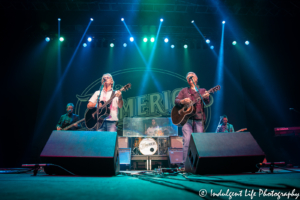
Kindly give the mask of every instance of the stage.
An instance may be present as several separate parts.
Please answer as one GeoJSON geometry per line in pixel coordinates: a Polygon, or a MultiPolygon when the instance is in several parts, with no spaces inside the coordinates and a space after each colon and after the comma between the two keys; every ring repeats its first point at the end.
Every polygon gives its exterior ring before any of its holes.
{"type": "Polygon", "coordinates": [[[296,172],[275,168],[274,173],[270,173],[268,168],[263,168],[262,172],[225,175],[206,175],[204,176],[180,173],[176,175],[167,174],[161,175],[152,173],[156,171],[121,171],[119,175],[110,177],[50,176],[41,171],[36,176],[32,176],[32,172],[16,174],[0,174],[1,199],[78,199],[141,199],[145,200],[162,199],[199,199],[199,191],[201,190],[200,195],[205,195],[204,199],[258,199],[263,198],[270,199],[287,199],[286,195],[289,193],[295,196],[290,196],[289,199],[296,199],[300,192],[300,168],[288,168],[296,172]],[[280,194],[280,198],[275,195],[280,194]]]}

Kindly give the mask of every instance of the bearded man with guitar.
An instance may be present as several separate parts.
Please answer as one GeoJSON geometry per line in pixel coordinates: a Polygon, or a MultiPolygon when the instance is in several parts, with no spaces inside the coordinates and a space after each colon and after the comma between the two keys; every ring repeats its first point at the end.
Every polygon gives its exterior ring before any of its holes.
{"type": "Polygon", "coordinates": [[[86,121],[86,124],[88,128],[96,128],[97,120],[100,125],[101,122],[101,126],[98,126],[98,130],[96,131],[105,131],[116,132],[117,130],[116,124],[118,120],[118,108],[122,108],[123,104],[122,94],[121,91],[114,91],[113,89],[114,85],[114,81],[112,75],[108,73],[107,73],[102,76],[101,82],[103,86],[101,91],[101,95],[100,90],[96,91],[93,95],[89,100],[87,107],[91,112],[87,112],[85,117],[86,121]],[[95,108],[98,106],[101,113],[102,109],[101,110],[99,108],[104,105],[106,101],[107,102],[111,102],[112,103],[108,104],[106,109],[103,113],[100,118],[97,119],[97,112],[95,108]],[[101,103],[97,104],[97,100],[101,103]],[[99,99],[99,93],[100,97],[99,99]],[[91,113],[93,114],[88,114],[91,113]]]}
{"type": "MultiPolygon", "coordinates": [[[[180,121],[181,123],[179,124],[183,125],[182,129],[183,137],[183,162],[184,164],[187,156],[187,154],[191,135],[192,132],[202,133],[204,130],[204,123],[206,118],[205,116],[203,103],[197,91],[197,89],[200,93],[205,103],[208,104],[209,102],[209,93],[203,88],[198,89],[197,87],[198,79],[197,75],[193,72],[188,72],[186,76],[186,79],[189,85],[189,87],[184,88],[180,91],[175,100],[175,103],[176,107],[181,108],[192,103],[194,107],[195,111],[193,115],[185,120],[182,120],[185,122],[180,121]]],[[[173,107],[172,114],[176,111],[173,107]]],[[[172,119],[174,124],[175,124],[173,119],[172,119]]]]}
{"type": "Polygon", "coordinates": [[[67,129],[71,130],[75,130],[81,128],[79,117],[79,116],[73,113],[74,105],[73,103],[68,103],[66,107],[67,113],[61,116],[59,121],[56,126],[57,130],[67,130],[67,129]]]}

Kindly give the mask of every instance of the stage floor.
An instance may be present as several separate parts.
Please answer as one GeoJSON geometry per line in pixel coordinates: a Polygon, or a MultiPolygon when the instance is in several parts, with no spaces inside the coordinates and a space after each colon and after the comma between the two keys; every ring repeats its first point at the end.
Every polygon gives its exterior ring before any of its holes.
{"type": "Polygon", "coordinates": [[[281,195],[293,194],[289,199],[295,199],[300,193],[300,169],[290,168],[296,172],[279,169],[275,169],[273,174],[269,173],[266,167],[264,172],[224,175],[207,175],[203,176],[188,174],[184,178],[183,174],[171,175],[163,174],[165,176],[155,175],[149,171],[122,171],[118,176],[110,177],[91,177],[69,176],[50,176],[40,171],[36,176],[32,176],[32,172],[17,174],[0,174],[0,200],[13,199],[95,199],[140,199],[145,200],[172,199],[201,199],[198,192],[201,190],[200,195],[205,195],[204,199],[272,199],[276,200],[280,194],[280,199],[287,199],[289,198],[281,195]]]}

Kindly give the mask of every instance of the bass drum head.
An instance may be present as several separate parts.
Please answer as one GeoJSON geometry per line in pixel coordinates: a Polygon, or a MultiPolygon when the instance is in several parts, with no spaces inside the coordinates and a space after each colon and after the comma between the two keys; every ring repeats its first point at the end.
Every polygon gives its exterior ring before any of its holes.
{"type": "Polygon", "coordinates": [[[144,155],[154,155],[156,152],[158,148],[157,142],[152,138],[146,138],[144,139],[140,142],[139,147],[140,152],[144,155]]]}

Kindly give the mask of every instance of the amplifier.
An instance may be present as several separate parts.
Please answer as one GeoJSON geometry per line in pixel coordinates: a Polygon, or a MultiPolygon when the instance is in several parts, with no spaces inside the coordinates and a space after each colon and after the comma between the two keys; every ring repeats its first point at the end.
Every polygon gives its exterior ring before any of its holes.
{"type": "Polygon", "coordinates": [[[183,148],[183,142],[182,137],[176,136],[170,136],[170,147],[173,148],[183,148]]]}
{"type": "Polygon", "coordinates": [[[121,148],[128,148],[128,137],[119,137],[118,135],[118,147],[121,148]]]}
{"type": "Polygon", "coordinates": [[[181,148],[170,148],[168,149],[169,155],[169,159],[171,164],[183,163],[183,149],[181,148]]]}

